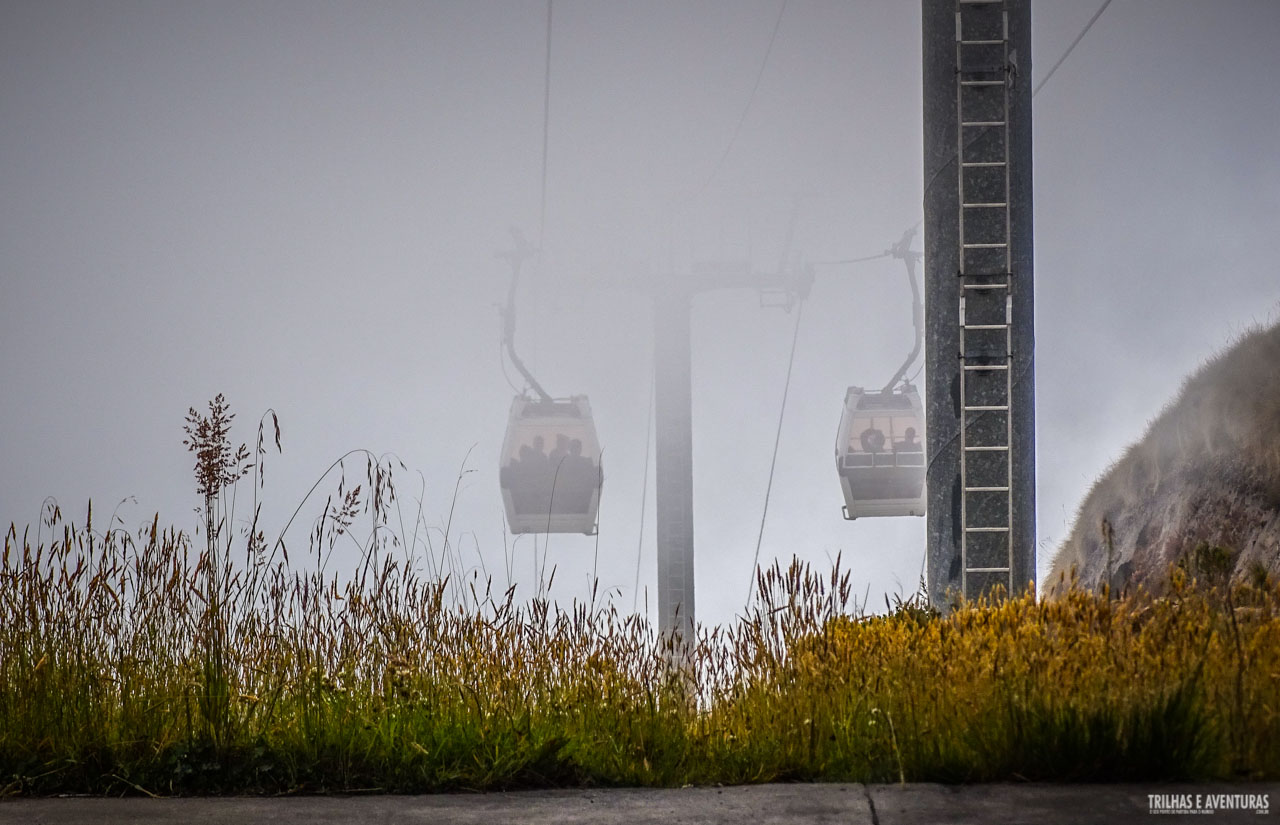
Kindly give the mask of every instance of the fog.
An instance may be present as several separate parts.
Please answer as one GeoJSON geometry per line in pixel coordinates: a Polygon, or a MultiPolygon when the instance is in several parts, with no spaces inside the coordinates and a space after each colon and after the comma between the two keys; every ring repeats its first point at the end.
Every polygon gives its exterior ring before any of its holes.
{"type": "MultiPolygon", "coordinates": [[[[785,255],[816,263],[879,254],[921,218],[920,6],[903,2],[554,2],[544,210],[542,193],[545,2],[459,3],[4,3],[0,25],[0,520],[35,525],[48,495],[80,524],[90,498],[99,529],[113,510],[130,530],[153,517],[193,531],[199,504],[182,428],[185,412],[224,392],[238,416],[232,438],[253,444],[260,414],[277,411],[285,450],[267,457],[262,527],[273,539],[324,469],[353,447],[398,456],[400,498],[461,548],[466,563],[532,593],[536,540],[505,533],[496,469],[512,395],[498,345],[510,269],[500,257],[514,225],[543,249],[521,280],[516,346],[552,396],[589,395],[605,457],[599,535],[541,538],[558,600],[586,597],[593,571],[621,607],[656,610],[652,463],[640,542],[653,325],[649,294],[634,285],[635,273],[687,272],[701,260],[740,260],[771,272],[785,255]]],[[[1034,101],[1039,567],[1043,574],[1091,483],[1174,394],[1183,376],[1249,325],[1277,318],[1276,244],[1280,234],[1279,4],[1115,0],[1034,101]]],[[[914,591],[924,568],[924,519],[843,521],[832,447],[846,386],[884,384],[912,346],[911,297],[899,261],[820,267],[804,309],[760,563],[796,556],[824,570],[838,554],[872,604],[914,591]]],[[[795,316],[739,290],[699,294],[692,309],[695,518],[699,621],[730,621],[747,596],[795,316]]],[[[1062,54],[1101,3],[1033,2],[1034,80],[1062,54]]],[[[338,478],[330,475],[286,537],[298,549],[338,478]]],[[[353,459],[347,477],[363,481],[364,459],[353,459]]]]}

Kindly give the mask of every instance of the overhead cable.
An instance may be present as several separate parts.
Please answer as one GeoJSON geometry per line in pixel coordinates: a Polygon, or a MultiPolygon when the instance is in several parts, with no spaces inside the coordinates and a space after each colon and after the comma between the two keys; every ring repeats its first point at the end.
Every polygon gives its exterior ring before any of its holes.
{"type": "Polygon", "coordinates": [[[642,497],[640,513],[640,523],[632,611],[636,611],[638,602],[640,571],[643,546],[649,472],[650,454],[652,439],[654,412],[654,390],[656,382],[656,370],[651,368],[651,382],[646,410],[647,425],[646,430],[645,454],[642,487],[642,497]]]}
{"type": "Polygon", "coordinates": [[[701,187],[690,199],[700,197],[707,189],[717,176],[738,138],[755,99],[777,36],[783,16],[790,0],[783,0],[778,12],[770,39],[746,105],[739,118],[728,143],[719,159],[706,180],[701,187]]]}
{"type": "Polygon", "coordinates": [[[1099,18],[1113,0],[1105,0],[1102,4],[1059,59],[1035,87],[1032,93],[1033,97],[1038,93],[1081,41],[1085,35],[1099,18]]]}
{"type": "Polygon", "coordinates": [[[797,311],[779,415],[764,502],[761,521],[751,571],[751,579],[744,611],[750,608],[754,587],[760,552],[776,465],[781,433],[792,374],[804,302],[802,299],[797,305],[797,311]]]}

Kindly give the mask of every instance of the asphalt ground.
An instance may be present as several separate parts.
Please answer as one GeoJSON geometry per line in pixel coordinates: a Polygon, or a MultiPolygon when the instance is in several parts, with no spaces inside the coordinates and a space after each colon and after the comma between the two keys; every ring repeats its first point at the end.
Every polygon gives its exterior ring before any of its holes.
{"type": "Polygon", "coordinates": [[[0,800],[0,825],[101,825],[105,823],[155,823],[159,825],[247,825],[325,825],[329,823],[377,823],[381,825],[428,823],[567,825],[749,823],[755,825],[782,823],[839,823],[843,825],[873,825],[977,823],[984,825],[1167,822],[1171,816],[1212,816],[1207,822],[1269,822],[1272,805],[1280,809],[1280,783],[1180,785],[937,785],[785,784],[674,789],[603,789],[528,791],[505,793],[418,795],[171,798],[167,799],[70,797],[0,800]],[[1217,795],[1235,795],[1245,809],[1226,809],[1232,801],[1217,795]],[[1265,799],[1240,799],[1241,794],[1265,799]]]}

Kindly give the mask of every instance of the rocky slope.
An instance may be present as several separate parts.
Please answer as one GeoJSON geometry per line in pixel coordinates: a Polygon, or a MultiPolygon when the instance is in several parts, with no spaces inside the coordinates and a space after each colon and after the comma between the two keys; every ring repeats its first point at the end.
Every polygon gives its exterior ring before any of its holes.
{"type": "Polygon", "coordinates": [[[1204,547],[1223,548],[1218,565],[1235,579],[1261,574],[1280,575],[1280,326],[1248,332],[1234,346],[1210,360],[1186,380],[1177,398],[1151,423],[1145,435],[1103,474],[1084,500],[1070,536],[1057,553],[1046,587],[1050,594],[1063,591],[1074,574],[1080,587],[1096,588],[1108,580],[1116,590],[1139,584],[1158,591],[1172,563],[1202,555],[1204,547]]]}

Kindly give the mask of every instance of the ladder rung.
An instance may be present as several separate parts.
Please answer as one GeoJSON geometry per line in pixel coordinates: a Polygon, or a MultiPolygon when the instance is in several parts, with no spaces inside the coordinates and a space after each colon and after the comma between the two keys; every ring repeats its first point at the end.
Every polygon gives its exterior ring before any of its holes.
{"type": "Polygon", "coordinates": [[[984,161],[980,162],[973,161],[969,162],[962,162],[961,166],[965,168],[986,167],[1001,167],[1006,165],[1006,161],[984,161]]]}
{"type": "Polygon", "coordinates": [[[968,487],[964,488],[964,492],[1007,492],[1011,489],[1007,486],[987,486],[985,487],[968,487]]]}
{"type": "Polygon", "coordinates": [[[965,527],[964,532],[981,533],[992,533],[1009,532],[1011,528],[1007,527],[965,527]]]}
{"type": "Polygon", "coordinates": [[[961,80],[959,85],[966,86],[980,86],[1005,85],[1005,80],[961,80]]]}
{"type": "Polygon", "coordinates": [[[1009,411],[1009,405],[978,405],[976,406],[967,406],[963,407],[963,411],[969,412],[978,411],[1009,411]]]}
{"type": "Polygon", "coordinates": [[[994,284],[962,284],[962,288],[979,290],[986,289],[1008,289],[1010,285],[1006,284],[992,283],[994,284]]]}
{"type": "Polygon", "coordinates": [[[1009,245],[1006,243],[966,243],[961,245],[963,249],[980,249],[1005,248],[1009,245]]]}
{"type": "Polygon", "coordinates": [[[994,370],[1008,370],[1009,366],[1006,364],[980,365],[963,365],[963,369],[967,371],[994,370]]]}
{"type": "Polygon", "coordinates": [[[957,43],[962,46],[971,45],[999,45],[1005,43],[1006,41],[999,39],[984,39],[982,40],[958,40],[957,43]]]}
{"type": "Polygon", "coordinates": [[[1010,572],[1010,567],[985,567],[983,568],[966,568],[965,573],[1006,573],[1010,572]]]}
{"type": "Polygon", "coordinates": [[[958,0],[958,5],[990,5],[999,3],[1003,0],[958,0]]]}
{"type": "Polygon", "coordinates": [[[964,446],[965,451],[973,452],[1008,451],[1009,447],[1006,445],[999,445],[995,446],[964,446]]]}
{"type": "Polygon", "coordinates": [[[968,325],[962,325],[963,330],[986,330],[1009,329],[1010,325],[1008,324],[970,324],[968,325]]]}
{"type": "Polygon", "coordinates": [[[1005,126],[1007,121],[1002,120],[996,121],[962,121],[960,125],[963,127],[988,127],[1005,126]]]}
{"type": "Polygon", "coordinates": [[[962,208],[1005,208],[1008,206],[1007,202],[974,202],[970,203],[961,203],[962,208]]]}

